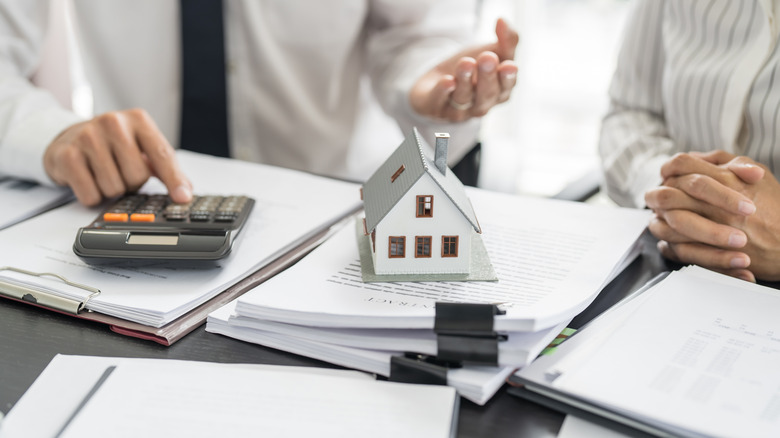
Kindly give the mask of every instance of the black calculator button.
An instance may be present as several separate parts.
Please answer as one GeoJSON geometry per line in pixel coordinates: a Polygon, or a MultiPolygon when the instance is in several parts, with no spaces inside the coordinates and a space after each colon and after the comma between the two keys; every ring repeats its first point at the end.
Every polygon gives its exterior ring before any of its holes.
{"type": "Polygon", "coordinates": [[[211,216],[211,212],[209,211],[194,211],[190,213],[190,220],[192,221],[201,222],[205,222],[210,220],[211,216]]]}
{"type": "Polygon", "coordinates": [[[214,218],[215,221],[220,222],[230,222],[234,221],[238,218],[238,214],[228,213],[217,213],[214,218]]]}
{"type": "Polygon", "coordinates": [[[244,210],[251,199],[245,196],[194,196],[190,202],[180,204],[172,203],[167,195],[130,195],[120,199],[113,205],[106,210],[102,218],[104,222],[120,223],[125,222],[139,223],[189,222],[206,223],[210,222],[231,223],[239,221],[244,210]]]}

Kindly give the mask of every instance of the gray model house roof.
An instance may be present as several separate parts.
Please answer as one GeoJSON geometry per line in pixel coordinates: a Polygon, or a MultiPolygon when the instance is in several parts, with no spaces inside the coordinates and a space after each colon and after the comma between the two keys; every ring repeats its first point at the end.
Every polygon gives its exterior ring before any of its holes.
{"type": "Polygon", "coordinates": [[[363,186],[363,197],[367,232],[372,232],[377,225],[407,192],[423,175],[428,174],[435,181],[477,232],[482,232],[470,201],[466,195],[464,186],[448,167],[444,168],[445,172],[441,173],[431,160],[426,157],[423,151],[427,145],[415,127],[401,144],[363,186]],[[403,170],[393,181],[393,177],[403,165],[403,170]]]}

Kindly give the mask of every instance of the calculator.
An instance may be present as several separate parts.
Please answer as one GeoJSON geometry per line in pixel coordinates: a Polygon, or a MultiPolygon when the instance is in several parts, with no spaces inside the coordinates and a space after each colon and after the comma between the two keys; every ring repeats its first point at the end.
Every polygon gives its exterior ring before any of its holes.
{"type": "Polygon", "coordinates": [[[252,198],[245,196],[193,196],[191,203],[181,204],[172,202],[168,195],[154,194],[130,194],[122,197],[111,204],[89,225],[79,229],[73,247],[73,252],[87,262],[99,262],[108,260],[123,259],[203,260],[216,260],[226,257],[230,252],[234,241],[245,224],[255,202],[252,198]]]}

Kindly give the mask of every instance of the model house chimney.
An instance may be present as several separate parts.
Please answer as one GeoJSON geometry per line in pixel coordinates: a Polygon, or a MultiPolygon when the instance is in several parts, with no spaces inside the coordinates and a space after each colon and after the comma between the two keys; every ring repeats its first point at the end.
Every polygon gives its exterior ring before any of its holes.
{"type": "Polygon", "coordinates": [[[435,133],[435,147],[434,164],[439,171],[444,175],[446,175],[447,162],[447,158],[448,140],[450,136],[448,133],[435,133]]]}

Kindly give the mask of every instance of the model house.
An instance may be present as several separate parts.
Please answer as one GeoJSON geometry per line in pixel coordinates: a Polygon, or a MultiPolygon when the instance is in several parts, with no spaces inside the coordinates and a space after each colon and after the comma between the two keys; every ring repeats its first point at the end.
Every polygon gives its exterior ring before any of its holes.
{"type": "Polygon", "coordinates": [[[472,268],[472,239],[482,232],[463,185],[447,166],[448,134],[436,134],[433,161],[426,157],[425,151],[430,149],[415,128],[397,149],[362,187],[365,215],[363,223],[364,234],[369,238],[375,275],[402,274],[468,274],[472,268]]]}

